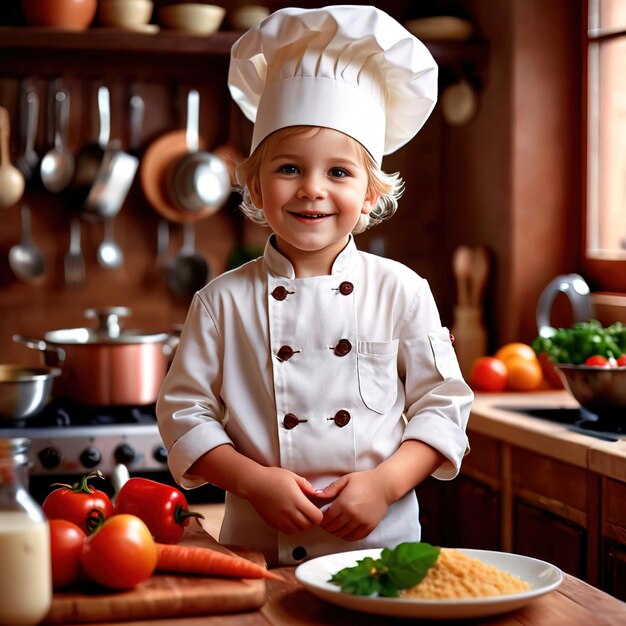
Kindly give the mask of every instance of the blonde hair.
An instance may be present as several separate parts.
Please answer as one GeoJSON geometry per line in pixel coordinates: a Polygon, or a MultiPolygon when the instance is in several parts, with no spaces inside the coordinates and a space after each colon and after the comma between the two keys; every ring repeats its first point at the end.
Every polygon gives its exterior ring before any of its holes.
{"type": "MultiPolygon", "coordinates": [[[[237,165],[235,172],[238,185],[237,189],[242,196],[240,207],[241,211],[252,221],[260,225],[268,226],[262,209],[255,206],[251,198],[250,187],[260,196],[260,182],[259,175],[261,165],[269,149],[274,147],[279,140],[312,132],[317,133],[324,129],[319,127],[301,126],[293,126],[276,131],[263,140],[252,155],[237,165]]],[[[389,174],[382,171],[366,149],[357,141],[348,137],[358,149],[362,157],[369,181],[368,191],[379,197],[376,205],[368,215],[362,214],[353,231],[354,234],[358,234],[392,216],[397,209],[398,202],[404,190],[404,182],[399,173],[389,174]]]]}

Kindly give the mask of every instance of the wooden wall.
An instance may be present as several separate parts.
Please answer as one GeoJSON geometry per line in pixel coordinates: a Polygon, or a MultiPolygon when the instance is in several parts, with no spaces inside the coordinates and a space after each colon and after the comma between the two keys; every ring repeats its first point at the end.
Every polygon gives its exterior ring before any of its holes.
{"type": "MultiPolygon", "coordinates": [[[[358,237],[363,249],[384,247],[386,255],[404,262],[430,280],[445,324],[452,324],[452,310],[456,297],[450,258],[457,244],[487,245],[494,265],[487,292],[487,314],[492,348],[512,340],[531,340],[535,334],[534,311],[541,288],[557,273],[576,271],[576,249],[568,243],[577,236],[580,201],[577,182],[578,170],[579,111],[573,104],[577,97],[576,53],[578,48],[579,0],[554,0],[547,4],[538,0],[467,0],[457,3],[473,18],[478,35],[490,41],[489,67],[480,78],[480,108],[477,117],[465,126],[449,126],[444,120],[439,106],[415,140],[383,163],[387,171],[401,171],[408,185],[398,213],[389,221],[358,237]]],[[[120,270],[104,270],[96,264],[95,253],[102,236],[102,225],[83,222],[83,249],[87,257],[87,282],[84,288],[70,291],[63,283],[62,262],[69,243],[69,223],[74,211],[59,198],[35,188],[28,190],[24,200],[32,207],[34,239],[45,251],[49,272],[43,285],[27,285],[16,280],[7,263],[8,250],[20,237],[19,210],[3,210],[0,225],[0,362],[31,362],[34,354],[10,340],[14,332],[38,336],[47,330],[85,325],[84,308],[118,305],[130,306],[134,312],[132,327],[163,330],[183,320],[190,299],[173,296],[155,267],[156,235],[159,217],[146,201],[137,179],[115,224],[115,233],[126,254],[126,262],[120,270]]],[[[235,194],[225,209],[197,225],[197,247],[208,259],[214,274],[224,271],[233,248],[244,243],[263,244],[267,231],[244,224],[237,210],[235,194]]],[[[149,103],[140,152],[161,134],[183,126],[184,96],[189,85],[148,81],[132,85],[149,103]]],[[[230,107],[225,84],[226,60],[207,66],[206,81],[200,85],[202,104],[201,130],[211,148],[228,139],[230,107]]],[[[88,89],[73,78],[69,82],[75,107],[71,143],[75,150],[96,136],[95,83],[88,89]]],[[[128,85],[112,82],[114,132],[122,136],[128,85]]],[[[0,103],[16,114],[19,83],[3,76],[0,68],[0,103]]],[[[236,117],[236,141],[245,150],[250,128],[248,123],[236,117]]],[[[180,226],[172,225],[171,254],[181,246],[180,226]]],[[[39,151],[46,150],[45,130],[42,126],[38,142],[39,151]]],[[[14,158],[19,148],[14,135],[12,142],[14,158]]],[[[47,84],[40,82],[43,97],[47,84]]]]}

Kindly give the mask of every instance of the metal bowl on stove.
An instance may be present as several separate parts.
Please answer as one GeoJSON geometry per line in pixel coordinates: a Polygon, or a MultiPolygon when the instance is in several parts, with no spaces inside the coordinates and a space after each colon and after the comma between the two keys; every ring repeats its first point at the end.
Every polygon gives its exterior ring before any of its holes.
{"type": "Polygon", "coordinates": [[[556,364],[557,371],[560,375],[565,387],[579,403],[584,408],[600,417],[615,420],[620,420],[626,425],[626,367],[603,367],[567,364],[556,364]]]}
{"type": "Polygon", "coordinates": [[[26,367],[8,364],[0,364],[0,420],[15,420],[28,418],[40,412],[49,400],[52,391],[53,379],[61,374],[60,368],[40,367],[26,367]]]}

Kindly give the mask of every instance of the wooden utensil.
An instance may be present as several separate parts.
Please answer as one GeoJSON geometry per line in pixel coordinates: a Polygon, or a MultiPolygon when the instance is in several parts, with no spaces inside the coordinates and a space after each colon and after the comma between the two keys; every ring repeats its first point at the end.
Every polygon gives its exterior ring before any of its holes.
{"type": "Polygon", "coordinates": [[[457,279],[458,297],[458,302],[454,310],[454,318],[451,331],[455,339],[454,346],[463,376],[469,381],[474,362],[479,357],[487,354],[488,344],[488,336],[484,325],[482,301],[489,268],[489,257],[487,249],[481,246],[472,248],[467,246],[460,246],[455,252],[453,258],[453,269],[457,279]]]}
{"type": "Polygon", "coordinates": [[[470,276],[470,303],[474,306],[481,307],[483,298],[485,287],[489,272],[490,261],[489,254],[486,248],[482,246],[476,246],[472,252],[472,260],[470,276]]]}
{"type": "Polygon", "coordinates": [[[455,251],[453,257],[453,270],[456,280],[458,305],[465,306],[470,303],[470,287],[469,282],[472,269],[473,253],[469,246],[461,245],[455,251]]]}
{"type": "Polygon", "coordinates": [[[7,208],[13,206],[20,200],[24,192],[25,182],[23,175],[18,169],[11,164],[9,153],[10,121],[8,111],[0,106],[0,208],[7,208]]]}

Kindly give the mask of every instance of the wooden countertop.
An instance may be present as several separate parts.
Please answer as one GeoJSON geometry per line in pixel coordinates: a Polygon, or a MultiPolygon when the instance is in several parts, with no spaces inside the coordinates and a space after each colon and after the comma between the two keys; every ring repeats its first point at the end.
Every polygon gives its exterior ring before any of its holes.
{"type": "MultiPolygon", "coordinates": [[[[305,590],[296,580],[294,566],[273,569],[284,577],[284,582],[267,581],[267,600],[260,609],[248,612],[218,615],[206,615],[190,617],[131,621],[99,622],[99,626],[201,626],[344,626],[349,623],[361,626],[389,626],[392,619],[394,626],[434,622],[382,617],[354,612],[329,604],[305,590]]],[[[511,613],[489,618],[471,620],[435,622],[441,624],[465,626],[554,626],[564,624],[571,626],[623,626],[626,622],[626,604],[566,573],[562,585],[554,591],[511,613]]],[[[192,507],[205,515],[202,525],[209,535],[218,529],[223,515],[223,504],[212,504],[192,507]]],[[[214,541],[211,536],[207,536],[208,544],[214,541]]],[[[73,626],[91,626],[86,623],[73,626]]]]}
{"type": "Polygon", "coordinates": [[[567,425],[525,415],[521,412],[508,410],[507,407],[524,408],[575,408],[579,406],[567,391],[539,391],[530,393],[477,393],[468,426],[471,446],[471,433],[475,432],[489,436],[519,447],[530,449],[536,452],[582,468],[585,468],[607,477],[626,482],[626,435],[616,436],[619,441],[605,441],[596,437],[578,432],[567,425]]]}
{"type": "MultiPolygon", "coordinates": [[[[512,445],[528,449],[618,480],[626,481],[626,436],[618,441],[603,441],[595,437],[573,431],[565,425],[510,411],[506,407],[529,408],[572,408],[579,406],[566,391],[543,391],[530,393],[477,394],[468,428],[469,435],[474,432],[497,438],[512,445]]],[[[327,603],[305,590],[295,579],[295,567],[274,569],[282,575],[286,582],[267,581],[267,600],[260,609],[244,613],[178,618],[175,626],[336,626],[357,622],[361,626],[388,626],[390,618],[357,613],[327,603]]],[[[518,611],[485,619],[437,622],[470,626],[551,626],[556,623],[571,626],[623,626],[626,622],[626,604],[574,577],[564,573],[564,582],[558,589],[532,602],[518,611]]],[[[210,535],[217,536],[223,513],[223,504],[193,506],[205,515],[203,526],[210,535]]],[[[101,626],[172,626],[172,618],[143,621],[121,621],[101,623],[101,626]]],[[[415,620],[392,619],[395,626],[415,624],[415,620]]]]}
{"type": "MultiPolygon", "coordinates": [[[[308,592],[295,579],[293,567],[274,569],[285,577],[285,583],[267,581],[267,602],[259,609],[251,612],[226,615],[214,615],[162,620],[110,622],[100,624],[100,626],[170,626],[174,623],[178,626],[344,626],[349,623],[361,626],[389,626],[391,618],[381,617],[353,612],[327,603],[308,592]]],[[[565,624],[569,626],[623,626],[626,622],[626,604],[601,591],[569,575],[565,575],[563,584],[556,590],[509,614],[484,619],[436,622],[440,624],[472,626],[553,626],[565,624]]],[[[425,622],[397,618],[393,620],[394,626],[401,626],[425,622]]]]}

